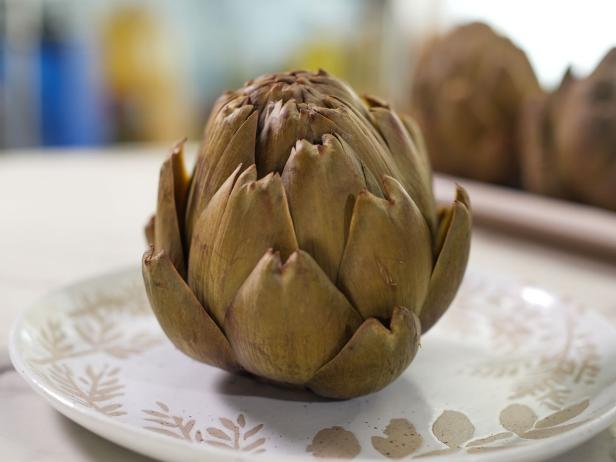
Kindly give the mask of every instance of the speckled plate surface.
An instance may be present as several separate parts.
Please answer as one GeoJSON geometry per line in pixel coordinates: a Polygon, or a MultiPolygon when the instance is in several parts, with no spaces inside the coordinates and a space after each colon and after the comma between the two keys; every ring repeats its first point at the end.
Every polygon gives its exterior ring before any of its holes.
{"type": "Polygon", "coordinates": [[[138,270],[133,270],[95,278],[51,294],[27,310],[14,326],[11,341],[11,358],[26,381],[64,415],[103,437],[141,453],[167,461],[303,461],[317,458],[352,459],[359,461],[398,459],[460,460],[540,460],[558,454],[586,440],[608,426],[616,417],[616,318],[611,319],[532,285],[504,280],[486,272],[470,271],[454,305],[439,324],[422,339],[422,348],[404,375],[379,393],[348,401],[326,401],[306,392],[283,390],[194,362],[175,350],[163,335],[149,309],[138,270]]]}

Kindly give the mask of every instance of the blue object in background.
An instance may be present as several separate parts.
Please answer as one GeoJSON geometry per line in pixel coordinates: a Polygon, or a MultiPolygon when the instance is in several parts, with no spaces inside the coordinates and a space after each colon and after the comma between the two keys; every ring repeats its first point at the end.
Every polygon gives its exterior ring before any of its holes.
{"type": "Polygon", "coordinates": [[[109,121],[106,116],[105,103],[100,80],[97,76],[95,54],[92,47],[57,36],[44,27],[40,47],[40,66],[41,144],[47,146],[69,146],[100,145],[110,141],[109,121]]]}

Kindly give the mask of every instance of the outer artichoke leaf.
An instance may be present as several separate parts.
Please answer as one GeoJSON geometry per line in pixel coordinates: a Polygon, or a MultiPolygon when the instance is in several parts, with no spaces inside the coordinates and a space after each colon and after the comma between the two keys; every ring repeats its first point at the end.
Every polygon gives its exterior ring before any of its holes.
{"type": "Polygon", "coordinates": [[[470,204],[467,193],[462,187],[458,186],[456,198],[448,213],[444,215],[441,221],[444,225],[438,234],[443,236],[439,254],[431,277],[427,297],[420,314],[423,332],[427,332],[445,312],[453,300],[462,281],[467,264],[470,250],[471,226],[471,219],[470,204]]]}
{"type": "Polygon", "coordinates": [[[191,290],[179,274],[164,250],[155,253],[152,248],[143,255],[142,268],[147,295],[155,315],[164,332],[177,348],[189,356],[199,361],[228,370],[237,370],[241,368],[236,361],[228,341],[222,332],[193,294],[191,290]]]}
{"type": "Polygon", "coordinates": [[[383,184],[387,199],[378,198],[366,191],[359,195],[353,212],[348,239],[340,267],[337,284],[348,297],[364,318],[375,317],[381,319],[390,319],[392,307],[398,305],[408,307],[411,311],[419,313],[427,292],[433,265],[431,239],[430,232],[421,212],[399,182],[390,177],[385,177],[383,184]]]}
{"type": "Polygon", "coordinates": [[[318,370],[314,376],[308,383],[308,387],[318,394],[327,397],[342,399],[351,398],[380,390],[399,376],[413,360],[420,343],[421,330],[419,318],[409,310],[403,307],[395,306],[389,330],[375,318],[366,319],[349,341],[334,358],[318,370]]]}
{"type": "Polygon", "coordinates": [[[373,106],[370,111],[376,125],[386,142],[401,175],[401,182],[422,213],[431,230],[435,230],[434,199],[432,188],[432,180],[429,162],[412,139],[399,117],[387,107],[379,106],[373,106]]]}
{"type": "Polygon", "coordinates": [[[180,274],[184,277],[186,273],[186,266],[182,236],[183,219],[189,182],[183,163],[183,148],[184,140],[175,146],[170,156],[166,159],[161,168],[160,173],[156,214],[156,225],[153,229],[154,245],[156,250],[164,250],[180,274]]]}
{"type": "Polygon", "coordinates": [[[300,250],[292,254],[283,265],[279,254],[269,250],[262,258],[242,286],[227,313],[224,328],[241,365],[252,373],[278,382],[292,384],[305,384],[321,366],[335,356],[362,321],[359,315],[308,254],[300,250]]]}
{"type": "Polygon", "coordinates": [[[155,234],[155,215],[152,215],[147,222],[144,228],[144,232],[146,240],[148,246],[154,246],[155,234]]]}
{"type": "Polygon", "coordinates": [[[295,228],[299,247],[307,252],[314,258],[331,280],[335,282],[345,245],[355,199],[366,186],[360,165],[353,152],[347,152],[340,141],[334,135],[323,135],[323,145],[314,145],[305,140],[298,141],[283,171],[282,178],[295,228]]]}
{"type": "Polygon", "coordinates": [[[193,241],[190,262],[191,270],[190,279],[192,287],[201,287],[200,300],[206,300],[210,310],[219,325],[223,324],[226,310],[242,284],[268,249],[272,248],[280,252],[283,258],[287,258],[298,246],[281,179],[278,174],[270,174],[255,182],[256,170],[252,169],[241,174],[234,186],[221,217],[219,206],[216,213],[204,213],[198,224],[199,231],[203,230],[205,236],[197,242],[193,241]],[[201,284],[195,281],[199,278],[203,278],[201,284]],[[202,269],[193,271],[198,266],[202,269]],[[216,235],[212,241],[212,234],[216,235]]]}
{"type": "Polygon", "coordinates": [[[211,306],[205,294],[213,283],[212,276],[208,271],[209,259],[203,257],[213,251],[212,247],[215,241],[231,192],[236,184],[236,180],[243,183],[256,180],[256,168],[253,164],[240,175],[241,165],[232,173],[214,195],[196,223],[191,242],[191,252],[188,264],[188,283],[201,303],[206,307],[211,306]]]}
{"type": "Polygon", "coordinates": [[[430,160],[428,154],[427,146],[423,135],[418,125],[414,119],[405,114],[401,114],[401,120],[408,133],[414,144],[417,148],[417,154],[423,158],[422,163],[429,166],[429,172],[431,178],[432,176],[432,172],[430,160]]]}

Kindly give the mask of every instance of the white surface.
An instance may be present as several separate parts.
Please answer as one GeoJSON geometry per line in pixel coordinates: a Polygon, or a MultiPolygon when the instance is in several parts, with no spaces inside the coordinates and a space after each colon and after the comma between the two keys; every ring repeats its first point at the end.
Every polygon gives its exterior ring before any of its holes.
{"type": "MultiPolygon", "coordinates": [[[[0,452],[7,461],[137,461],[146,460],[97,437],[62,418],[41,399],[8,367],[6,348],[9,325],[22,309],[53,288],[119,267],[138,263],[143,249],[142,227],[154,207],[158,166],[167,150],[160,148],[122,154],[52,155],[48,153],[20,153],[0,156],[0,295],[2,302],[0,313],[0,452]]],[[[499,273],[522,277],[580,300],[601,310],[616,310],[616,267],[567,254],[530,243],[476,229],[474,235],[471,262],[476,265],[498,268],[499,273]]],[[[594,462],[611,462],[616,460],[616,431],[607,431],[557,460],[571,462],[582,459],[594,462]]]]}

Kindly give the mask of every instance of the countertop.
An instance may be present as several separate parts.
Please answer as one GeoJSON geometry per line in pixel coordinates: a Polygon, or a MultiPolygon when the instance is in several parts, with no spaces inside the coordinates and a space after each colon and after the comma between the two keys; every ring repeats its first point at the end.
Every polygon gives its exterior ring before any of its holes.
{"type": "MultiPolygon", "coordinates": [[[[138,265],[144,248],[143,226],[154,209],[159,166],[166,153],[166,148],[151,147],[125,147],[112,150],[46,151],[25,151],[0,154],[0,335],[0,452],[2,459],[13,462],[140,461],[150,460],[112,444],[83,429],[57,413],[30,389],[11,367],[7,354],[8,335],[11,324],[21,310],[50,290],[77,280],[129,265],[138,265]]],[[[523,278],[601,310],[616,310],[616,266],[579,255],[569,253],[491,230],[476,227],[473,236],[470,265],[490,268],[514,278],[523,278]]],[[[565,461],[616,462],[616,425],[585,444],[554,460],[565,461]]]]}

